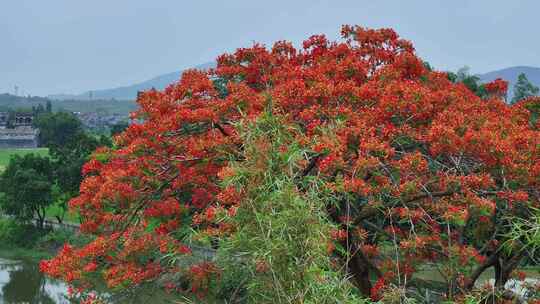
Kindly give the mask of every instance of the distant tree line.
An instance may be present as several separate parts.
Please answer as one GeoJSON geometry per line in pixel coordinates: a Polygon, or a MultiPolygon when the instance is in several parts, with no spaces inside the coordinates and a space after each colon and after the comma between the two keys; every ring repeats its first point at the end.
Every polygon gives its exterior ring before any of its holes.
{"type": "MultiPolygon", "coordinates": [[[[480,77],[470,74],[470,70],[468,67],[464,67],[455,72],[448,72],[448,77],[452,82],[457,83],[462,83],[473,92],[478,96],[485,99],[488,95],[485,84],[481,83],[480,77]]],[[[513,88],[513,96],[510,102],[512,104],[520,101],[532,96],[536,96],[539,94],[540,90],[538,87],[531,83],[525,74],[521,73],[518,77],[517,81],[513,88]]]]}
{"type": "Polygon", "coordinates": [[[518,79],[514,87],[514,94],[513,96],[512,103],[515,103],[521,100],[525,99],[529,97],[538,95],[539,91],[538,87],[533,85],[528,79],[524,73],[521,73],[518,77],[518,79]]]}
{"type": "Polygon", "coordinates": [[[13,104],[26,102],[27,103],[36,103],[43,104],[50,100],[48,98],[36,96],[19,96],[6,93],[2,94],[0,94],[0,103],[5,104],[13,104]]]}

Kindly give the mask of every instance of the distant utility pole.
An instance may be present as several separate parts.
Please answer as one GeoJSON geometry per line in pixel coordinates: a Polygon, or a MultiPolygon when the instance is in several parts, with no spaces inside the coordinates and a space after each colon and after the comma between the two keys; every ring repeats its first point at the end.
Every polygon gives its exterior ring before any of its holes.
{"type": "Polygon", "coordinates": [[[18,96],[18,92],[19,88],[16,84],[14,87],[14,95],[17,96],[18,96]]]}

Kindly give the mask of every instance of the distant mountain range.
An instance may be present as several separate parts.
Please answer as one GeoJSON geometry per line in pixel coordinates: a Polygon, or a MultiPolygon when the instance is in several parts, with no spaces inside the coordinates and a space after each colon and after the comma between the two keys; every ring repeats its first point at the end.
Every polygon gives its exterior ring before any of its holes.
{"type": "MultiPolygon", "coordinates": [[[[93,100],[109,100],[113,99],[120,100],[136,100],[137,92],[154,88],[158,90],[162,90],[168,85],[179,80],[182,71],[178,71],[158,76],[146,81],[131,85],[109,89],[95,90],[76,95],[48,95],[49,98],[55,100],[89,100],[91,95],[93,100]]],[[[520,73],[525,73],[529,80],[535,85],[540,87],[540,68],[524,66],[515,66],[478,75],[482,82],[488,82],[493,80],[499,78],[509,81],[509,97],[513,96],[513,87],[520,73]]],[[[208,69],[214,67],[215,63],[206,63],[193,67],[197,69],[208,69]]]]}
{"type": "Polygon", "coordinates": [[[509,82],[509,87],[508,91],[509,99],[513,96],[513,89],[514,85],[517,81],[518,76],[522,73],[526,75],[529,81],[534,85],[540,87],[540,68],[536,67],[522,66],[515,66],[478,75],[478,76],[482,82],[487,82],[500,78],[509,82]]]}
{"type": "MultiPolygon", "coordinates": [[[[88,91],[84,93],[75,95],[67,94],[49,95],[48,98],[55,100],[86,100],[90,99],[103,100],[108,100],[112,99],[121,100],[136,100],[137,92],[148,90],[154,88],[158,90],[163,90],[168,85],[176,81],[178,81],[183,71],[177,71],[152,78],[152,79],[135,84],[127,86],[105,89],[88,91]]],[[[193,67],[196,69],[208,69],[214,67],[216,63],[206,63],[193,67]]]]}

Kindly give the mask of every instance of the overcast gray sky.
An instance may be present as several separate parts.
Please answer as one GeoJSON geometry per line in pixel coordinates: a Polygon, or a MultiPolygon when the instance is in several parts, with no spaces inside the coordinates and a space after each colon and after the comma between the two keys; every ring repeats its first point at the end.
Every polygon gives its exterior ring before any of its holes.
{"type": "Polygon", "coordinates": [[[538,36],[538,17],[540,1],[534,0],[451,0],[354,1],[282,0],[254,1],[250,0],[32,0],[0,0],[0,92],[12,92],[15,84],[26,94],[41,95],[60,93],[78,93],[84,91],[130,84],[159,75],[214,60],[217,55],[244,46],[249,46],[255,41],[267,44],[284,39],[298,43],[312,34],[322,33],[337,39],[341,24],[356,24],[372,27],[392,27],[403,37],[413,41],[418,53],[438,69],[451,70],[467,65],[476,73],[517,65],[540,66],[540,40],[538,36]]]}

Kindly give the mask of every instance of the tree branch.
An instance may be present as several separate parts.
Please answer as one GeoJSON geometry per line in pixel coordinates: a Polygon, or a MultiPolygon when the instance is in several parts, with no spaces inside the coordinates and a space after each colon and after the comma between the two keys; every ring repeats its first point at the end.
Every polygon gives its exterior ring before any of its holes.
{"type": "Polygon", "coordinates": [[[493,266],[498,262],[500,247],[492,254],[491,254],[485,262],[477,267],[473,272],[469,278],[468,282],[465,286],[466,291],[470,291],[474,286],[477,280],[484,271],[489,268],[493,266]]]}
{"type": "Polygon", "coordinates": [[[230,135],[220,124],[216,122],[212,122],[212,125],[220,131],[224,136],[229,137],[230,135]]]}
{"type": "Polygon", "coordinates": [[[313,157],[308,165],[302,172],[301,177],[304,177],[308,175],[315,167],[317,163],[317,162],[321,156],[322,155],[318,154],[313,157]]]}

